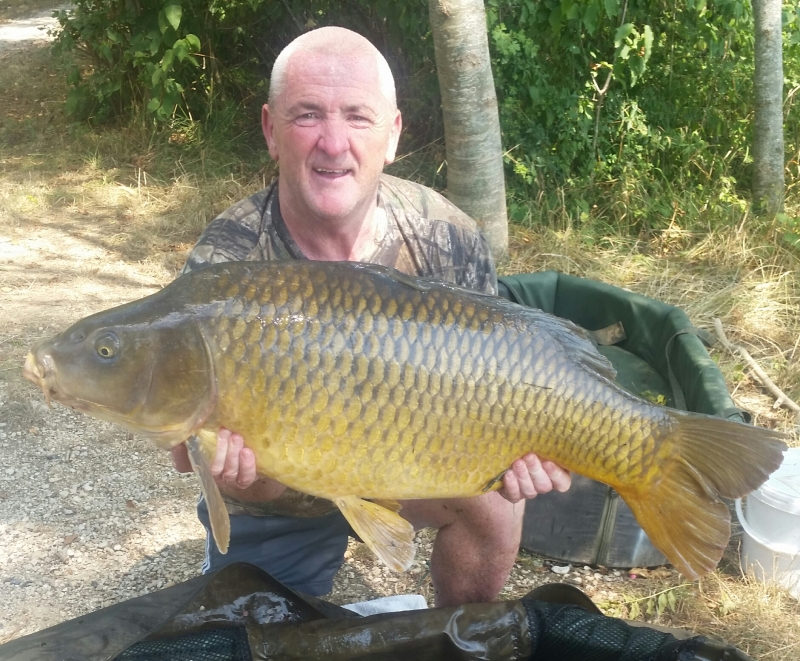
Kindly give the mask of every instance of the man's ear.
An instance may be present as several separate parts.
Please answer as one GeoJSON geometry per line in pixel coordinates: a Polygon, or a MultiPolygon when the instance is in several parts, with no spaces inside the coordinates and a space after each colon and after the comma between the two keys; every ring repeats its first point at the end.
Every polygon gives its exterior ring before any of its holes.
{"type": "Polygon", "coordinates": [[[270,155],[274,161],[279,162],[279,155],[277,145],[274,134],[274,125],[268,104],[264,104],[262,107],[261,120],[262,133],[263,133],[270,155]]]}
{"type": "Polygon", "coordinates": [[[402,128],[402,121],[401,112],[397,109],[390,131],[389,139],[385,156],[385,165],[391,164],[394,161],[402,128]]]}

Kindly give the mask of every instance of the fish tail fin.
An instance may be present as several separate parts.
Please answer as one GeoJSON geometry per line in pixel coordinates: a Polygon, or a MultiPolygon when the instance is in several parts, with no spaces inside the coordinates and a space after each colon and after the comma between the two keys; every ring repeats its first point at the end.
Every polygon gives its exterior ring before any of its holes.
{"type": "MultiPolygon", "coordinates": [[[[218,487],[213,477],[208,459],[204,453],[202,441],[196,436],[191,436],[186,442],[189,458],[195,473],[198,478],[207,507],[213,536],[218,549],[221,554],[227,554],[230,538],[230,520],[228,512],[218,487]]],[[[216,436],[213,440],[216,444],[216,436]]]]}
{"type": "Polygon", "coordinates": [[[358,535],[377,556],[393,571],[405,571],[410,568],[415,556],[414,533],[413,526],[392,509],[399,504],[393,501],[385,501],[371,502],[355,496],[335,498],[334,502],[358,535]],[[387,503],[391,508],[386,508],[387,503]]]}
{"type": "Polygon", "coordinates": [[[730,537],[730,511],[718,496],[730,498],[741,497],[759,487],[780,464],[786,445],[780,440],[785,436],[779,432],[712,417],[674,411],[670,413],[676,424],[670,439],[677,447],[677,453],[660,468],[662,476],[657,483],[638,488],[624,487],[617,489],[652,542],[684,576],[692,581],[715,568],[722,556],[730,537]]]}

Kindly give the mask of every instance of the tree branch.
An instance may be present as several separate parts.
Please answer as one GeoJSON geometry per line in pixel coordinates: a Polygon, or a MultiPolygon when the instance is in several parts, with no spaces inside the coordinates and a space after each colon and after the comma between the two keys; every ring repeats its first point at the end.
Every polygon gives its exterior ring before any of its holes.
{"type": "Polygon", "coordinates": [[[782,405],[785,406],[796,414],[800,421],[800,406],[788,397],[766,374],[763,370],[743,347],[732,344],[728,339],[723,329],[720,319],[714,317],[713,322],[716,335],[722,344],[732,353],[741,356],[762,383],[776,398],[773,408],[777,408],[782,405]]]}

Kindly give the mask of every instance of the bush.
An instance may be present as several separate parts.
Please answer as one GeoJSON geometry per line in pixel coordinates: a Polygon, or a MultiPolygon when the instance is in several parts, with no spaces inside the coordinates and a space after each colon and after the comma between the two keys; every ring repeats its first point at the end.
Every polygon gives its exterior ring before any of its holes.
{"type": "MultiPolygon", "coordinates": [[[[689,0],[685,3],[635,0],[487,0],[488,31],[506,154],[512,216],[525,216],[531,202],[567,192],[578,218],[615,207],[622,198],[632,208],[614,213],[636,232],[675,216],[670,212],[653,216],[648,202],[637,208],[637,201],[658,197],[671,190],[691,191],[705,205],[724,204],[748,187],[752,122],[753,34],[751,5],[743,0],[689,0]]],[[[425,183],[431,183],[430,171],[443,160],[438,91],[426,1],[349,0],[77,0],[71,15],[61,14],[63,29],[56,48],[85,53],[81,68],[73,70],[69,109],[76,117],[103,120],[133,112],[145,112],[158,124],[179,116],[203,122],[226,104],[244,108],[253,118],[267,94],[265,80],[277,52],[295,36],[314,26],[334,24],[352,28],[367,36],[386,55],[395,73],[407,130],[403,148],[411,152],[429,147],[425,183]]],[[[786,141],[790,183],[800,169],[800,120],[796,100],[800,84],[800,8],[785,3],[786,141]]]]}

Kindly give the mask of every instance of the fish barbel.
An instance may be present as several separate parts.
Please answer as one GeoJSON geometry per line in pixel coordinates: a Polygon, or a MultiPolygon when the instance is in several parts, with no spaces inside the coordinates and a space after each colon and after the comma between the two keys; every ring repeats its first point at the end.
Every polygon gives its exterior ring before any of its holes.
{"type": "Polygon", "coordinates": [[[406,570],[414,559],[413,527],[397,513],[397,499],[469,497],[500,487],[497,477],[528,451],[614,488],[630,507],[649,539],[690,580],[715,568],[730,537],[730,514],[718,497],[738,498],[759,487],[780,464],[785,447],[778,432],[716,418],[662,407],[624,392],[613,380],[614,370],[581,329],[568,321],[491,296],[365,264],[305,261],[221,263],[183,276],[152,296],[83,319],[60,335],[33,348],[23,371],[50,398],[93,416],[118,423],[166,448],[186,442],[210,509],[215,541],[224,553],[229,540],[228,515],[208,468],[220,426],[239,432],[255,454],[258,473],[305,493],[333,500],[362,539],[391,569],[406,570]]]}

